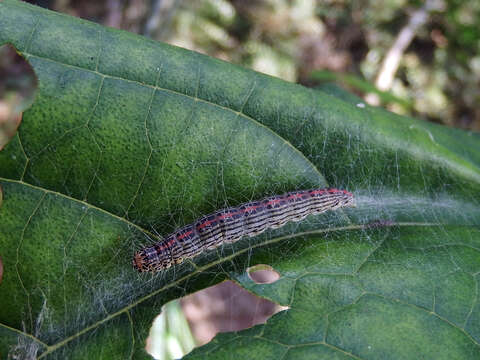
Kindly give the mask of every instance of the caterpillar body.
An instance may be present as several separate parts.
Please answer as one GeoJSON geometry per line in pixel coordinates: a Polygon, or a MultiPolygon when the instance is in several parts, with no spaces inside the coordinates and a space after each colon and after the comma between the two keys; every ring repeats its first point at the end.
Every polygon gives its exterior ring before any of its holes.
{"type": "Polygon", "coordinates": [[[153,272],[163,270],[175,264],[181,263],[184,259],[193,257],[201,253],[205,250],[217,247],[223,243],[232,243],[246,236],[252,237],[261,233],[270,228],[278,228],[290,221],[299,221],[311,214],[318,214],[341,207],[354,206],[353,194],[345,190],[331,189],[316,189],[296,191],[280,195],[269,197],[256,201],[244,203],[237,207],[222,209],[202,217],[193,223],[178,229],[163,240],[136,252],[133,259],[133,267],[140,272],[153,272]]]}

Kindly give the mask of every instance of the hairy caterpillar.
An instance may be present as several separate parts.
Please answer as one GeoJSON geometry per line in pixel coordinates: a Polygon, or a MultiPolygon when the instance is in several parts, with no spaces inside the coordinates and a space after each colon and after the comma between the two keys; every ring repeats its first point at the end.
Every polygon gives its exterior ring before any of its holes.
{"type": "Polygon", "coordinates": [[[143,248],[134,255],[133,262],[133,267],[140,272],[153,271],[159,271],[181,262],[186,258],[192,258],[207,249],[212,249],[224,243],[234,242],[245,236],[254,237],[269,228],[278,228],[290,221],[300,221],[310,214],[316,214],[346,206],[354,206],[353,194],[345,190],[331,189],[313,189],[307,190],[290,192],[283,195],[272,196],[258,201],[244,203],[237,207],[218,210],[214,213],[202,217],[192,224],[182,227],[166,237],[163,241],[158,242],[151,246],[143,248]]]}

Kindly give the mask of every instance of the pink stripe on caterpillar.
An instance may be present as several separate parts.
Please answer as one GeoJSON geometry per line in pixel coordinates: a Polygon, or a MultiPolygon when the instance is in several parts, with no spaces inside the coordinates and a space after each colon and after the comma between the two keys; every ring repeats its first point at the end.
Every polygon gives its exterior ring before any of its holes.
{"type": "Polygon", "coordinates": [[[177,239],[178,239],[180,240],[189,235],[193,232],[192,231],[188,231],[190,232],[187,232],[177,237],[177,239]]]}
{"type": "Polygon", "coordinates": [[[284,225],[289,221],[299,221],[311,214],[316,214],[346,206],[354,206],[353,194],[345,190],[332,189],[316,189],[293,192],[243,204],[235,208],[223,209],[201,218],[192,224],[183,227],[166,237],[166,239],[151,246],[144,248],[136,253],[133,260],[133,267],[141,272],[148,271],[159,271],[181,262],[186,258],[194,257],[207,249],[216,247],[225,242],[234,242],[245,236],[254,236],[270,228],[276,228],[284,225]]]}

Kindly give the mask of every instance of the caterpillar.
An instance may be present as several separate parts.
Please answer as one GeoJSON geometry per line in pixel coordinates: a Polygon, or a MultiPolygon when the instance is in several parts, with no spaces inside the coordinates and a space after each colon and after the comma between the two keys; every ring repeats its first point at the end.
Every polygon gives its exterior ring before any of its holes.
{"type": "Polygon", "coordinates": [[[170,234],[163,240],[136,252],[132,261],[134,269],[140,272],[152,272],[164,270],[175,264],[180,264],[185,258],[192,258],[206,250],[217,247],[223,243],[232,243],[246,236],[252,237],[261,233],[270,228],[278,228],[290,221],[298,222],[311,214],[317,214],[347,206],[355,206],[353,194],[347,191],[330,188],[295,191],[262,199],[258,201],[244,203],[237,207],[222,209],[200,218],[192,224],[187,225],[170,234]]]}

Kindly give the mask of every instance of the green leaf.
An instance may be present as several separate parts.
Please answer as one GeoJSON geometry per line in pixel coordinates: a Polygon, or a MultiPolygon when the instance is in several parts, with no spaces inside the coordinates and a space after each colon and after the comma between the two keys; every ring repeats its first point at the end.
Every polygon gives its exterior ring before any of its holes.
{"type": "Polygon", "coordinates": [[[398,359],[402,358],[477,359],[480,353],[480,227],[480,136],[410,119],[338,97],[272,78],[205,56],[11,0],[0,1],[0,43],[12,43],[34,68],[39,86],[34,104],[25,114],[17,134],[0,154],[0,184],[4,190],[0,213],[0,252],[5,270],[0,288],[0,353],[46,359],[149,358],[144,349],[150,325],[165,302],[231,278],[258,295],[290,307],[264,324],[238,333],[219,335],[209,344],[193,351],[187,358],[333,358],[398,359]],[[215,209],[290,190],[329,186],[347,188],[355,194],[357,208],[331,212],[210,251],[156,276],[137,274],[130,265],[134,249],[174,230],[215,209]],[[255,264],[270,264],[281,276],[272,284],[254,284],[244,270],[255,264]]]}

